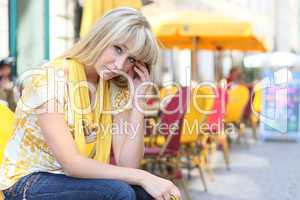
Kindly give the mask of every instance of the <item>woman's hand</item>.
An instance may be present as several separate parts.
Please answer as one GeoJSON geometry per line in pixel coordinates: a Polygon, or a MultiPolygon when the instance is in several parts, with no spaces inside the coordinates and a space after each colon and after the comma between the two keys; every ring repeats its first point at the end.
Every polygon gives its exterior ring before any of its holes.
{"type": "Polygon", "coordinates": [[[141,84],[145,82],[149,82],[151,81],[150,76],[150,74],[145,63],[139,62],[137,61],[134,67],[129,71],[129,75],[132,79],[135,89],[138,89],[138,94],[140,95],[147,94],[148,91],[150,87],[150,84],[141,86],[141,84]]]}
{"type": "Polygon", "coordinates": [[[137,61],[134,67],[133,66],[133,71],[139,76],[133,76],[133,83],[135,87],[138,87],[141,83],[150,81],[150,74],[145,63],[144,63],[137,61]]]}
{"type": "Polygon", "coordinates": [[[149,194],[157,200],[170,200],[172,195],[175,196],[176,196],[177,199],[181,199],[179,189],[170,181],[151,174],[147,172],[146,176],[143,179],[141,185],[149,194]]]}
{"type": "Polygon", "coordinates": [[[137,99],[134,99],[135,104],[135,108],[136,107],[142,108],[137,110],[142,110],[146,103],[147,95],[150,95],[151,93],[151,86],[152,88],[149,70],[147,68],[146,64],[140,62],[136,62],[136,64],[129,73],[129,75],[132,79],[134,88],[135,88],[135,95],[138,95],[137,99]]]}

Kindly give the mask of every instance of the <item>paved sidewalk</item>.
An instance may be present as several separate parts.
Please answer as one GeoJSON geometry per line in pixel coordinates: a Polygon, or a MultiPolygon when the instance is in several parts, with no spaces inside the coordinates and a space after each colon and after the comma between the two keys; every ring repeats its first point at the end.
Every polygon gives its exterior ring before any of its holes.
{"type": "Polygon", "coordinates": [[[248,146],[244,144],[241,145],[233,144],[231,154],[231,170],[227,171],[224,166],[222,156],[219,152],[214,160],[215,181],[213,182],[208,180],[208,193],[203,192],[203,188],[196,170],[193,173],[192,180],[188,181],[190,193],[193,200],[300,200],[300,144],[289,142],[270,141],[265,143],[257,142],[255,145],[253,142],[248,146]]]}

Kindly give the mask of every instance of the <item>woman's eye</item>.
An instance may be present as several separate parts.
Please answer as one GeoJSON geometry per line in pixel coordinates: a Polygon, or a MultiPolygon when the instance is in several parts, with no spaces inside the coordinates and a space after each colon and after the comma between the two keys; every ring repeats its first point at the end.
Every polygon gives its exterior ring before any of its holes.
{"type": "Polygon", "coordinates": [[[136,62],[137,61],[133,58],[131,58],[129,57],[128,59],[131,64],[135,64],[136,62]]]}
{"type": "Polygon", "coordinates": [[[123,52],[122,48],[116,45],[114,45],[114,47],[115,49],[118,54],[122,54],[123,52]]]}

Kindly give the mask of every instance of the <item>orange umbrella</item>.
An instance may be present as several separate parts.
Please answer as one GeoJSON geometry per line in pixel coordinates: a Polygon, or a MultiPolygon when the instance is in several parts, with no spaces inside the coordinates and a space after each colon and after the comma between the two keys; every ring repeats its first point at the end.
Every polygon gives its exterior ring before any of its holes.
{"type": "Polygon", "coordinates": [[[158,39],[163,45],[166,48],[172,48],[174,47],[182,49],[206,49],[217,50],[222,49],[248,51],[266,51],[268,48],[265,43],[264,38],[257,34],[253,28],[251,22],[240,20],[230,17],[218,14],[219,13],[190,11],[176,11],[174,12],[167,12],[156,16],[152,16],[148,18],[158,39]]]}
{"type": "Polygon", "coordinates": [[[229,16],[225,16],[219,13],[199,11],[175,11],[173,12],[166,12],[158,15],[150,16],[148,18],[152,26],[152,28],[159,42],[161,43],[163,48],[167,48],[191,49],[192,53],[192,79],[197,81],[197,75],[196,66],[197,60],[196,53],[198,49],[221,50],[259,51],[267,51],[268,47],[263,37],[255,32],[253,25],[250,21],[240,20],[229,16]]]}

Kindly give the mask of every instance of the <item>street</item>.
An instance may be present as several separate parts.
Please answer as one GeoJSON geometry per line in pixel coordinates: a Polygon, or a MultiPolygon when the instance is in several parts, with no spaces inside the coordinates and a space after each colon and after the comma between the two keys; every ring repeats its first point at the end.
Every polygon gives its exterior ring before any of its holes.
{"type": "Polygon", "coordinates": [[[207,175],[208,185],[208,193],[203,192],[203,188],[196,170],[193,172],[193,176],[188,186],[193,200],[296,200],[300,199],[300,144],[286,141],[268,141],[265,143],[259,142],[255,143],[250,141],[249,139],[250,145],[242,144],[240,145],[232,144],[231,155],[231,170],[227,171],[225,168],[221,153],[217,154],[214,160],[214,164],[215,180],[212,182],[207,175]]]}

